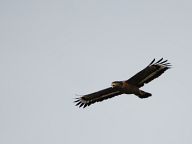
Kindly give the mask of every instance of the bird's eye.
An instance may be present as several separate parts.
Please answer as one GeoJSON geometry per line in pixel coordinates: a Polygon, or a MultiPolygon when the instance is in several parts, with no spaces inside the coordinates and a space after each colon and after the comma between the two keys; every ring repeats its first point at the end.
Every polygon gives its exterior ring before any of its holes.
{"type": "Polygon", "coordinates": [[[114,81],[111,85],[113,88],[115,85],[114,81]]]}

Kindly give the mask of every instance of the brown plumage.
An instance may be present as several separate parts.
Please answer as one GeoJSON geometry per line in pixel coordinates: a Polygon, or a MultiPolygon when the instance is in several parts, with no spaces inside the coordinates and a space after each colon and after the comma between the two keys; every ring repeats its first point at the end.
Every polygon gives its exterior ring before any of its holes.
{"type": "Polygon", "coordinates": [[[107,99],[116,96],[123,94],[134,94],[140,98],[147,98],[151,96],[153,94],[140,90],[139,88],[143,86],[144,86],[144,84],[148,83],[154,79],[158,77],[168,69],[171,67],[170,63],[167,63],[167,60],[163,60],[163,58],[162,57],[159,61],[155,62],[155,59],[145,68],[135,75],[129,79],[125,81],[116,81],[112,82],[111,87],[105,89],[89,94],[83,96],[78,98],[74,101],[76,104],[76,106],[83,107],[89,106],[90,105],[96,102],[99,102],[107,99]]]}

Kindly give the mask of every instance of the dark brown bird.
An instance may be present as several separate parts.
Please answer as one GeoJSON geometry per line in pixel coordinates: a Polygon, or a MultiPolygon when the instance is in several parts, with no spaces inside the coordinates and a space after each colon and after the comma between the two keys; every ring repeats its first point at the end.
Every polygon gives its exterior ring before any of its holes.
{"type": "Polygon", "coordinates": [[[123,94],[134,94],[140,98],[147,98],[153,95],[140,89],[146,83],[148,83],[154,79],[158,77],[168,69],[171,68],[170,65],[171,67],[170,63],[166,62],[169,60],[163,60],[163,58],[162,58],[156,62],[155,63],[155,59],[145,68],[135,75],[129,79],[124,81],[116,81],[112,82],[111,87],[105,89],[89,94],[83,96],[78,98],[74,101],[76,104],[76,106],[82,107],[84,108],[96,102],[99,102],[107,99],[116,96],[123,94]]]}

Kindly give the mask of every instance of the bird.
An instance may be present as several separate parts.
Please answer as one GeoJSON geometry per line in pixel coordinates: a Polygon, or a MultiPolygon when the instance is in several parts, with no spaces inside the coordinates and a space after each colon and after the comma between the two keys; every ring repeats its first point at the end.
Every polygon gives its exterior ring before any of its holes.
{"type": "Polygon", "coordinates": [[[150,82],[161,75],[167,70],[171,68],[171,64],[167,62],[169,61],[162,58],[157,61],[154,58],[149,65],[148,65],[142,70],[130,78],[130,79],[122,81],[114,81],[111,83],[111,87],[106,88],[102,90],[92,93],[81,96],[77,98],[75,98],[75,105],[81,107],[85,108],[86,107],[97,102],[100,102],[107,99],[124,94],[133,94],[142,99],[152,96],[152,94],[148,92],[146,92],[140,89],[142,87],[146,84],[150,82]]]}

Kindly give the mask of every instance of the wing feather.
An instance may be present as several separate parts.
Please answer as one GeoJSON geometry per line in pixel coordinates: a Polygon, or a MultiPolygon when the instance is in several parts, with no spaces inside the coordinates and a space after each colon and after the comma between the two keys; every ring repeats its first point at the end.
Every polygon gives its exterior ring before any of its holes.
{"type": "Polygon", "coordinates": [[[155,63],[155,64],[159,63],[164,59],[162,58],[155,63]]]}
{"type": "Polygon", "coordinates": [[[96,92],[82,96],[83,97],[76,98],[76,100],[74,101],[76,104],[76,106],[82,107],[82,105],[84,109],[85,107],[90,105],[96,102],[99,102],[105,100],[109,98],[111,98],[118,95],[123,94],[115,88],[110,87],[105,89],[104,89],[97,92],[96,92]]]}
{"type": "Polygon", "coordinates": [[[166,62],[169,60],[163,60],[163,58],[162,58],[156,62],[155,63],[155,59],[145,68],[141,71],[126,81],[127,83],[132,84],[138,87],[140,87],[144,86],[145,83],[148,83],[158,77],[168,69],[169,69],[171,65],[169,65],[171,64],[166,62]]]}

